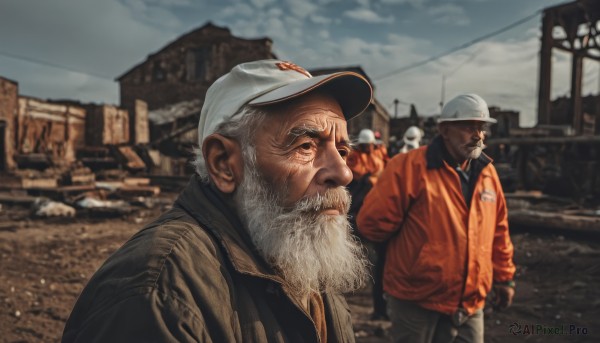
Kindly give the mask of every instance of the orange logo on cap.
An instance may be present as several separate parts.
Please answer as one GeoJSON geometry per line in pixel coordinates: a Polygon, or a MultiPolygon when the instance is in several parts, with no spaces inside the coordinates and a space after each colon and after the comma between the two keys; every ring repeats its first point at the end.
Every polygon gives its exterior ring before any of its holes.
{"type": "Polygon", "coordinates": [[[286,61],[282,61],[284,62],[280,62],[276,63],[276,65],[280,70],[284,71],[289,70],[293,70],[302,74],[310,78],[311,77],[310,73],[303,68],[293,63],[286,61]]]}

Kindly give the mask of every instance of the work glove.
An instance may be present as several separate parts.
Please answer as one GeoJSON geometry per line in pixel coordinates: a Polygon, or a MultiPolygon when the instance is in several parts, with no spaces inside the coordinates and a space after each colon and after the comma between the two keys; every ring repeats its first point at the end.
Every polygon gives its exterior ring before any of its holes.
{"type": "Polygon", "coordinates": [[[512,303],[513,298],[515,293],[514,283],[510,285],[506,284],[496,284],[493,286],[494,294],[493,302],[493,306],[495,310],[502,310],[508,308],[512,303]]]}

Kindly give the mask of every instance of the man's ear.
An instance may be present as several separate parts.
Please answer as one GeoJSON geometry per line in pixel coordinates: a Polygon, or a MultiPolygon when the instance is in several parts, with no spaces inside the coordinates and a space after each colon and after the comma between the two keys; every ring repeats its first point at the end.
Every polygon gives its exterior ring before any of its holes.
{"type": "Polygon", "coordinates": [[[438,125],[438,131],[440,135],[444,138],[446,138],[448,134],[449,125],[445,123],[441,123],[439,124],[438,125]]]}
{"type": "Polygon", "coordinates": [[[243,172],[243,158],[241,148],[238,142],[234,139],[225,137],[219,134],[212,134],[205,138],[202,147],[202,151],[205,161],[208,174],[215,185],[222,193],[233,193],[242,180],[243,172]]]}

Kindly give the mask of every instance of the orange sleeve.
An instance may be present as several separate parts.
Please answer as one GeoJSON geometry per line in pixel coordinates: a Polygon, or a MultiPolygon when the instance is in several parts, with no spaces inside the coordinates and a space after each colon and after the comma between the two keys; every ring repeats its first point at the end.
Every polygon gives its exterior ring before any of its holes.
{"type": "Polygon", "coordinates": [[[405,185],[406,181],[405,162],[406,158],[401,158],[401,154],[396,156],[400,158],[393,158],[388,165],[383,171],[377,182],[372,189],[367,195],[357,217],[357,226],[360,233],[369,240],[377,242],[384,241],[393,235],[399,228],[404,218],[404,213],[408,203],[408,198],[405,185]]]}
{"type": "Polygon", "coordinates": [[[495,179],[497,191],[497,199],[496,203],[498,204],[497,215],[497,223],[494,236],[492,262],[493,260],[493,278],[495,282],[503,282],[513,280],[516,268],[513,261],[514,248],[509,234],[507,210],[505,197],[499,180],[496,174],[495,179]]]}

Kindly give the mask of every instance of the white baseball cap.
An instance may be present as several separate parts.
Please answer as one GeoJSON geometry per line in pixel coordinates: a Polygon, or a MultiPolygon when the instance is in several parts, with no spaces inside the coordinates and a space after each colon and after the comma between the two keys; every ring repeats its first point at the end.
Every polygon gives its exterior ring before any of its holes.
{"type": "Polygon", "coordinates": [[[318,88],[324,90],[338,101],[346,120],[350,119],[363,112],[371,102],[372,94],[372,87],[366,79],[359,74],[347,71],[313,77],[304,69],[290,62],[271,59],[250,62],[237,65],[232,70],[215,81],[208,89],[201,112],[198,128],[199,145],[202,146],[204,138],[215,132],[218,125],[238,114],[244,105],[263,106],[283,102],[298,97],[318,88]]]}
{"type": "Polygon", "coordinates": [[[491,123],[497,123],[496,119],[490,117],[488,106],[484,99],[475,94],[463,94],[454,98],[444,105],[441,115],[437,123],[445,122],[460,121],[479,121],[491,123]]]}

